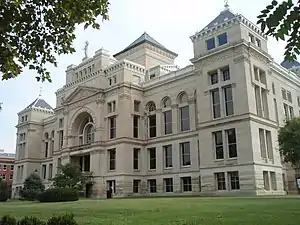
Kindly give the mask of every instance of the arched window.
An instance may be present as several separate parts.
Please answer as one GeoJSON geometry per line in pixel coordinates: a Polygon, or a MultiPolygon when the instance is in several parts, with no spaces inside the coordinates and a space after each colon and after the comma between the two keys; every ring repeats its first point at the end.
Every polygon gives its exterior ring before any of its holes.
{"type": "Polygon", "coordinates": [[[165,108],[171,107],[171,99],[169,97],[165,97],[162,101],[162,107],[165,108]]]}
{"type": "Polygon", "coordinates": [[[186,131],[190,130],[189,106],[188,103],[188,95],[184,92],[183,92],[179,94],[178,98],[179,108],[180,126],[180,130],[182,131],[186,131]]]}
{"type": "Polygon", "coordinates": [[[47,158],[48,157],[49,145],[49,134],[46,132],[44,135],[44,140],[45,138],[44,143],[44,147],[45,145],[44,150],[44,157],[47,158]]]}
{"type": "Polygon", "coordinates": [[[163,119],[163,131],[165,135],[171,134],[172,132],[172,112],[171,105],[172,107],[171,99],[168,97],[164,97],[162,101],[163,119]]]}
{"type": "Polygon", "coordinates": [[[94,142],[94,128],[92,124],[87,124],[87,125],[84,130],[85,142],[87,144],[94,142]]]}
{"type": "Polygon", "coordinates": [[[187,104],[188,102],[188,95],[184,92],[180,94],[178,98],[179,104],[187,104]]]}
{"type": "Polygon", "coordinates": [[[156,112],[156,106],[154,102],[152,101],[150,101],[146,106],[146,108],[149,114],[148,117],[148,129],[149,137],[151,138],[156,137],[157,133],[156,129],[157,125],[156,116],[155,110],[156,112]]]}
{"type": "Polygon", "coordinates": [[[154,112],[156,110],[156,106],[154,102],[152,101],[151,101],[147,103],[147,108],[148,112],[154,112]]]}

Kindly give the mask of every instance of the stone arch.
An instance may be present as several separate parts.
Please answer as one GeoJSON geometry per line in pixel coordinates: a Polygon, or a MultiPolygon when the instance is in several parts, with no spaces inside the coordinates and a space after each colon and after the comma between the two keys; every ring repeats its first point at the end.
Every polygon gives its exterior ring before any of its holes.
{"type": "Polygon", "coordinates": [[[69,130],[70,128],[72,132],[72,128],[73,130],[75,120],[77,119],[80,114],[85,113],[89,114],[91,117],[94,124],[94,125],[98,124],[96,122],[96,117],[94,113],[88,108],[85,107],[81,108],[75,112],[71,118],[69,125],[69,130]]]}
{"type": "Polygon", "coordinates": [[[162,99],[161,104],[161,108],[168,108],[172,106],[172,102],[170,97],[166,96],[162,99]]]}
{"type": "Polygon", "coordinates": [[[154,112],[156,109],[156,103],[155,105],[154,101],[149,101],[146,105],[146,111],[149,112],[154,112]]]}
{"type": "Polygon", "coordinates": [[[188,102],[188,98],[189,100],[188,95],[185,91],[183,91],[179,93],[177,97],[177,100],[178,104],[187,104],[188,102]]]}

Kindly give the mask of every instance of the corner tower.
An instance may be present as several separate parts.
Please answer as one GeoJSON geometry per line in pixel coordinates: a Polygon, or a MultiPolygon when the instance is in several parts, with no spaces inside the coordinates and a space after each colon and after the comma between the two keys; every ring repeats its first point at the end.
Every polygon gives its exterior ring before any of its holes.
{"type": "Polygon", "coordinates": [[[179,55],[169,50],[145,32],[131,44],[123,50],[113,55],[117,60],[121,60],[126,59],[144,66],[147,68],[151,68],[158,65],[174,65],[174,59],[179,55]]]}

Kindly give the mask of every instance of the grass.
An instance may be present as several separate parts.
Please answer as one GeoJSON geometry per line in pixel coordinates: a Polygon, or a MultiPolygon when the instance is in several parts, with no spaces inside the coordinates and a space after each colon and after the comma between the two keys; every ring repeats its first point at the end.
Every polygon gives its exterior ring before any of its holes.
{"type": "Polygon", "coordinates": [[[61,214],[72,211],[80,225],[123,224],[140,224],[144,225],[155,224],[181,224],[230,225],[283,225],[298,225],[300,220],[300,198],[216,198],[194,198],[160,198],[138,199],[121,199],[99,200],[81,200],[77,202],[63,203],[45,203],[23,202],[14,202],[0,203],[0,216],[10,214],[20,218],[27,215],[47,218],[55,214],[61,214]]]}

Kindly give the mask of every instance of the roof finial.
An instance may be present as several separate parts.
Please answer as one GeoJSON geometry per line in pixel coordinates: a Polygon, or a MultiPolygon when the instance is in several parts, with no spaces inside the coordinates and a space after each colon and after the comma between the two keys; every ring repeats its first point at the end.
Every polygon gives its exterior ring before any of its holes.
{"type": "Polygon", "coordinates": [[[42,86],[40,86],[39,97],[43,96],[42,95],[42,86]]]}
{"type": "Polygon", "coordinates": [[[85,54],[85,58],[88,58],[88,50],[89,42],[87,41],[86,40],[85,45],[84,49],[83,49],[85,54]]]}
{"type": "Polygon", "coordinates": [[[229,7],[228,0],[224,0],[224,5],[225,9],[228,9],[229,7]]]}

